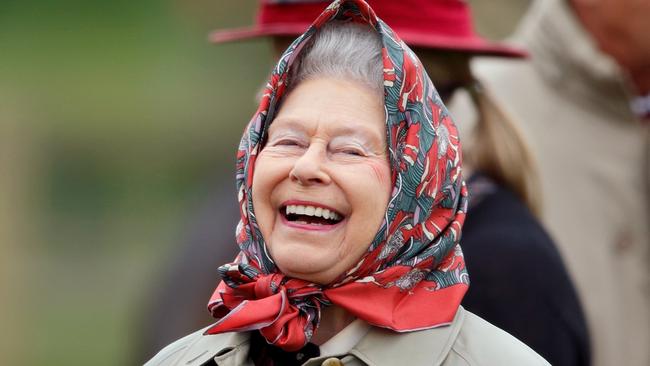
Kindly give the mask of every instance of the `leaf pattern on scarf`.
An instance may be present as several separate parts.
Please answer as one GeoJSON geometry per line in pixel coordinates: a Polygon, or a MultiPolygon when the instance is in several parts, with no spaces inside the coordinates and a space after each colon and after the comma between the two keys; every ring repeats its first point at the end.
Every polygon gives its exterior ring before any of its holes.
{"type": "Polygon", "coordinates": [[[242,220],[237,229],[237,239],[241,252],[235,263],[224,265],[220,269],[223,280],[216,289],[208,305],[211,313],[220,320],[206,333],[258,329],[268,342],[289,351],[298,349],[308,342],[319,324],[321,307],[333,303],[374,325],[401,331],[415,330],[447,324],[452,320],[469,283],[459,243],[461,230],[467,208],[467,190],[461,174],[461,148],[456,126],[417,57],[363,0],[333,1],[307,31],[293,42],[279,60],[267,84],[257,111],[245,130],[237,155],[236,176],[242,220]],[[360,262],[326,287],[286,276],[280,273],[269,254],[255,218],[251,193],[255,162],[279,101],[284,94],[289,67],[311,36],[324,24],[333,20],[346,20],[367,24],[378,32],[382,41],[387,140],[393,188],[383,224],[360,262]]]}

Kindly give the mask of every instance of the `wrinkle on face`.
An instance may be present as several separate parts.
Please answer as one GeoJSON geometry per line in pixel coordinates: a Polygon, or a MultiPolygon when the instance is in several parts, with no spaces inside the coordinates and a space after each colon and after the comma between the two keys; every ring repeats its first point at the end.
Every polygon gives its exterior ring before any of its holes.
{"type": "Polygon", "coordinates": [[[285,97],[276,117],[269,127],[267,142],[258,155],[253,178],[253,203],[259,227],[275,263],[282,272],[289,276],[323,284],[329,283],[354,266],[367,251],[382,223],[392,188],[386,138],[385,115],[382,98],[368,87],[354,82],[329,78],[319,78],[304,81],[285,97]],[[317,203],[331,207],[345,216],[334,230],[319,231],[301,230],[286,224],[281,214],[283,203],[293,200],[317,203]]]}

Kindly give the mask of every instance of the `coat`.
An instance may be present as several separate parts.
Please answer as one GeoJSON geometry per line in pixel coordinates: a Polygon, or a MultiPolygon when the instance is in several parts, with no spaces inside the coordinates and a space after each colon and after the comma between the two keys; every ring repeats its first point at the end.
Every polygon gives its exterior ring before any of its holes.
{"type": "MultiPolygon", "coordinates": [[[[594,366],[618,365],[650,365],[650,299],[649,178],[650,166],[649,129],[634,116],[629,105],[630,93],[623,73],[613,61],[597,49],[564,0],[548,0],[535,2],[513,39],[531,52],[531,60],[476,59],[472,65],[473,71],[485,88],[519,124],[539,163],[543,196],[543,221],[556,242],[576,286],[585,311],[591,335],[594,366]]],[[[472,114],[457,104],[451,108],[456,120],[463,121],[462,115],[472,114]]]]}
{"type": "MultiPolygon", "coordinates": [[[[381,366],[396,365],[422,366],[440,365],[444,366],[493,365],[549,365],[542,357],[510,335],[460,307],[451,325],[416,332],[398,333],[385,329],[374,327],[346,354],[335,357],[318,357],[305,361],[304,366],[329,365],[381,366]]],[[[253,366],[248,359],[250,332],[235,332],[211,335],[204,335],[204,328],[173,343],[162,350],[144,366],[203,365],[212,360],[219,366],[253,366]]]]}
{"type": "Polygon", "coordinates": [[[462,246],[471,280],[471,285],[462,303],[466,309],[511,334],[530,347],[555,366],[590,366],[590,343],[584,315],[577,294],[556,246],[538,220],[515,194],[483,174],[475,173],[467,181],[470,197],[470,204],[463,230],[462,246]]]}

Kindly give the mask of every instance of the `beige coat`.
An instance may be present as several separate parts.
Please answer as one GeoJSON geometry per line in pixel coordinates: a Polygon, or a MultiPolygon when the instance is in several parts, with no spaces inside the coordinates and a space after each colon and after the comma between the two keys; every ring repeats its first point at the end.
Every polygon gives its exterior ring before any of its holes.
{"type": "MultiPolygon", "coordinates": [[[[396,365],[421,366],[443,365],[447,366],[464,365],[506,366],[511,365],[549,365],[544,359],[518,340],[461,307],[451,325],[422,331],[406,333],[398,333],[374,327],[346,354],[335,357],[324,357],[309,359],[304,366],[366,365],[371,366],[392,366],[396,365]]],[[[218,366],[252,366],[251,361],[247,360],[249,347],[249,333],[229,333],[214,335],[203,335],[205,328],[175,342],[165,348],[144,366],[164,366],[179,365],[188,366],[201,365],[213,358],[218,366]]]]}
{"type": "MultiPolygon", "coordinates": [[[[479,59],[472,65],[475,73],[487,89],[520,125],[539,162],[544,198],[544,222],[558,245],[581,298],[590,329],[594,366],[624,365],[650,366],[650,240],[648,235],[649,219],[649,126],[641,124],[631,112],[625,80],[622,73],[612,61],[595,48],[563,0],[548,0],[535,3],[516,34],[515,41],[530,49],[532,60],[479,59]]],[[[467,111],[451,109],[457,120],[467,111]]]]}

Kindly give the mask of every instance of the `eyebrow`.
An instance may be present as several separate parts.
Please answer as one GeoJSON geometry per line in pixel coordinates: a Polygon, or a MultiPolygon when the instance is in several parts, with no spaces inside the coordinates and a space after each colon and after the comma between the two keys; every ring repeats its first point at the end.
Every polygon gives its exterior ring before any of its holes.
{"type": "MultiPolygon", "coordinates": [[[[344,126],[342,127],[337,127],[333,132],[333,136],[337,137],[342,136],[359,136],[363,138],[369,142],[376,141],[381,143],[382,139],[382,135],[377,135],[366,128],[355,128],[348,126],[344,126]]],[[[296,119],[288,117],[283,117],[279,119],[283,124],[282,129],[287,128],[301,132],[305,133],[307,129],[306,129],[303,123],[296,119]]],[[[274,120],[269,127],[269,134],[275,124],[276,120],[274,120]]]]}

